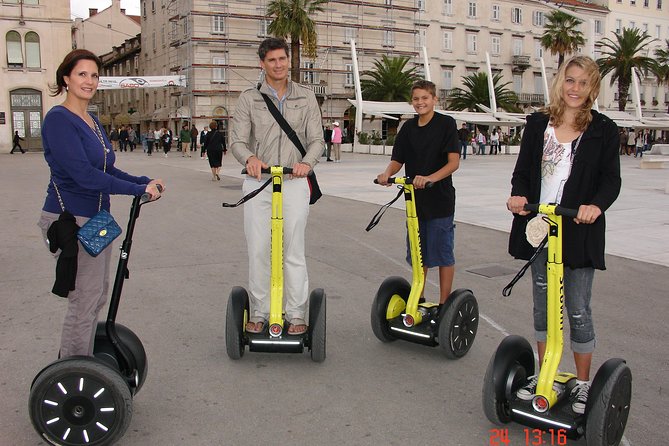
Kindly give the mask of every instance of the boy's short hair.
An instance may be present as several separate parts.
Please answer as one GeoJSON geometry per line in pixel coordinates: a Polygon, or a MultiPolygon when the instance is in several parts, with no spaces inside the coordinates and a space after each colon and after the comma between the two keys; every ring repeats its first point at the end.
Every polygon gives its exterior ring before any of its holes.
{"type": "Polygon", "coordinates": [[[412,96],[415,89],[422,89],[428,91],[431,95],[436,97],[436,86],[433,82],[422,79],[421,80],[415,81],[412,86],[411,90],[412,96]]]}
{"type": "Polygon", "coordinates": [[[274,37],[270,37],[262,41],[258,49],[258,55],[260,60],[264,60],[267,53],[274,50],[280,49],[284,49],[287,55],[289,55],[289,47],[285,39],[281,38],[274,37]]]}

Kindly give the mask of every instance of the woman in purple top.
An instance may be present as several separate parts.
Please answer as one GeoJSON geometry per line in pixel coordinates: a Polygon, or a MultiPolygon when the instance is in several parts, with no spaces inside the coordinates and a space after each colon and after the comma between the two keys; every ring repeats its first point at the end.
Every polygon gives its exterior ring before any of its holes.
{"type": "MultiPolygon", "coordinates": [[[[145,176],[133,176],[115,167],[115,154],[109,141],[98,120],[87,112],[88,105],[97,90],[101,60],[90,51],[78,49],[69,53],[60,64],[56,74],[56,84],[52,89],[53,97],[66,92],[66,97],[63,103],[52,108],[45,117],[42,129],[44,155],[50,169],[50,177],[45,201],[38,224],[43,232],[44,240],[49,244],[47,232],[52,223],[59,219],[60,214],[67,211],[76,218],[76,222],[80,227],[101,209],[110,210],[110,194],[140,195],[146,192],[155,200],[160,196],[159,185],[164,193],[164,183],[159,179],[153,180],[145,176]]],[[[92,355],[95,329],[99,312],[105,303],[109,284],[109,267],[112,251],[109,247],[96,257],[90,256],[80,245],[76,256],[74,289],[64,293],[68,298],[68,305],[61,337],[60,356],[92,355]]],[[[57,258],[62,251],[53,249],[57,258]]]]}

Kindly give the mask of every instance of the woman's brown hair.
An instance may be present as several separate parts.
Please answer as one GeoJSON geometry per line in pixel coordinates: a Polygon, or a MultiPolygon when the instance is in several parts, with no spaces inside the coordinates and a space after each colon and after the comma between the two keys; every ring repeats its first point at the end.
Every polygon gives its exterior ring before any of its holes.
{"type": "Polygon", "coordinates": [[[95,62],[99,71],[102,66],[102,62],[95,54],[88,50],[82,49],[76,49],[67,54],[59,66],[56,73],[56,85],[50,86],[51,96],[59,96],[64,91],[68,89],[64,79],[65,76],[70,76],[74,68],[80,60],[90,60],[95,62]]]}

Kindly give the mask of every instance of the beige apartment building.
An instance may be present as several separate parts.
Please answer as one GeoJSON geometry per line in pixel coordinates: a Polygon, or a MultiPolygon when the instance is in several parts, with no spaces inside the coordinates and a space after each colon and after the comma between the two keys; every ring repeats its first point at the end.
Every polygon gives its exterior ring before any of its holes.
{"type": "Polygon", "coordinates": [[[120,0],[112,0],[112,4],[100,12],[95,8],[89,8],[89,17],[85,19],[75,18],[72,28],[72,35],[73,47],[86,49],[98,55],[106,54],[115,46],[122,45],[126,39],[133,38],[141,32],[140,16],[127,16],[125,9],[121,9],[120,0]]]}
{"type": "MultiPolygon", "coordinates": [[[[526,110],[543,105],[543,76],[540,62],[543,57],[548,84],[557,68],[557,58],[542,48],[540,42],[546,15],[553,9],[567,7],[584,22],[580,27],[587,41],[581,52],[598,58],[600,50],[599,41],[604,37],[613,37],[612,14],[613,2],[565,0],[558,2],[507,0],[464,1],[448,0],[332,0],[315,18],[319,37],[317,57],[312,61],[303,57],[300,82],[311,87],[321,103],[324,122],[339,120],[346,126],[351,119],[349,98],[354,97],[350,41],[355,38],[360,69],[367,70],[384,54],[392,56],[407,55],[419,70],[423,70],[422,46],[426,47],[432,80],[438,85],[443,104],[452,88],[462,86],[462,77],[485,68],[487,52],[490,56],[492,71],[501,73],[526,110]]],[[[211,120],[218,120],[225,130],[233,115],[237,98],[241,91],[257,84],[260,74],[256,52],[257,44],[268,35],[267,28],[271,20],[266,14],[267,0],[232,0],[213,2],[205,0],[141,0],[141,52],[120,71],[124,74],[135,72],[146,75],[180,74],[186,77],[189,86],[126,92],[129,107],[139,112],[131,118],[142,125],[142,132],[150,125],[168,126],[176,132],[184,122],[193,122],[199,130],[211,120]]],[[[646,15],[650,32],[657,28],[661,39],[669,30],[663,13],[668,8],[660,3],[638,10],[646,15]]],[[[644,96],[661,98],[657,101],[662,107],[666,87],[656,87],[649,78],[644,85],[644,96]]],[[[604,83],[599,107],[615,109],[614,88],[604,83]]],[[[375,119],[368,128],[376,128],[385,134],[385,120],[375,119]]],[[[646,101],[646,107],[653,105],[654,101],[646,101]]],[[[115,100],[122,105],[124,100],[119,98],[115,100]]]]}
{"type": "Polygon", "coordinates": [[[0,96],[0,151],[5,153],[11,151],[13,132],[18,131],[20,136],[26,139],[20,144],[29,150],[41,150],[41,127],[44,116],[49,109],[62,101],[62,97],[50,97],[49,85],[55,83],[55,72],[62,59],[71,49],[71,25],[69,0],[0,0],[0,33],[3,37],[0,82],[2,89],[0,96]]]}
{"type": "MultiPolygon", "coordinates": [[[[202,0],[142,0],[142,46],[140,62],[145,75],[182,74],[188,79],[188,88],[145,91],[141,104],[143,129],[151,122],[155,125],[169,124],[173,130],[180,128],[182,122],[191,121],[200,129],[212,120],[217,120],[226,129],[234,111],[237,98],[242,91],[257,84],[260,75],[257,47],[261,40],[268,37],[267,28],[271,20],[266,16],[266,7],[269,1],[261,0],[250,1],[236,0],[213,2],[202,0]]],[[[346,99],[354,97],[350,39],[356,39],[361,69],[371,69],[374,61],[384,54],[409,56],[415,61],[418,54],[415,26],[419,13],[414,0],[368,1],[332,0],[325,7],[325,11],[315,16],[319,36],[317,57],[313,60],[302,58],[303,71],[299,81],[313,89],[322,105],[323,117],[326,121],[341,120],[344,126],[348,121],[350,104],[346,99]]]]}

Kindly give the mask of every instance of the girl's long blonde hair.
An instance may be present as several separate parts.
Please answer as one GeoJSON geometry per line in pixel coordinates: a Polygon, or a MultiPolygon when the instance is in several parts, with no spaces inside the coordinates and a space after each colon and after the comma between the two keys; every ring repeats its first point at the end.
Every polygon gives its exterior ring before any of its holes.
{"type": "Polygon", "coordinates": [[[601,76],[596,62],[592,58],[580,55],[571,58],[562,64],[558,72],[553,80],[550,91],[551,99],[547,107],[541,111],[549,115],[552,126],[558,126],[563,123],[564,115],[566,106],[562,96],[564,83],[567,69],[572,66],[577,66],[585,71],[588,76],[588,86],[590,89],[588,96],[580,109],[576,115],[574,125],[575,129],[581,131],[585,131],[592,119],[591,108],[599,94],[601,82],[601,76]]]}

